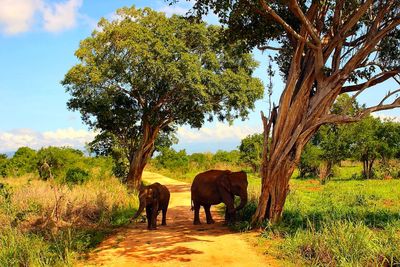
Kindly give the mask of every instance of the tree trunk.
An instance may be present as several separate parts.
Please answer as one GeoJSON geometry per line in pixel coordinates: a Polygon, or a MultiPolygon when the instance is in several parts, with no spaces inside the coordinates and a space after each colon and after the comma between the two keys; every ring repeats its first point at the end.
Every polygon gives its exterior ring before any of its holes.
{"type": "Polygon", "coordinates": [[[133,159],[130,164],[129,171],[127,177],[127,185],[130,190],[138,190],[140,186],[143,171],[147,162],[150,157],[145,155],[144,155],[143,151],[137,151],[135,154],[133,159]]]}
{"type": "Polygon", "coordinates": [[[286,198],[289,191],[289,180],[294,170],[295,166],[294,162],[281,162],[281,164],[278,164],[269,169],[265,174],[265,179],[262,185],[258,206],[257,210],[253,218],[253,224],[259,224],[267,218],[272,223],[276,223],[280,221],[284,204],[285,204],[286,198]]]}
{"type": "Polygon", "coordinates": [[[319,177],[322,184],[324,184],[329,177],[331,176],[333,163],[331,163],[333,162],[329,160],[325,162],[324,162],[320,168],[320,170],[319,177]]]}
{"type": "Polygon", "coordinates": [[[141,182],[143,171],[148,161],[151,157],[153,153],[154,149],[154,143],[159,131],[159,128],[153,128],[148,124],[144,123],[143,130],[143,138],[138,149],[135,151],[131,160],[126,182],[127,182],[128,189],[133,190],[139,190],[141,182]]]}
{"type": "Polygon", "coordinates": [[[369,160],[370,159],[363,160],[363,174],[364,178],[369,179],[373,177],[373,164],[375,160],[374,158],[369,160]]]}

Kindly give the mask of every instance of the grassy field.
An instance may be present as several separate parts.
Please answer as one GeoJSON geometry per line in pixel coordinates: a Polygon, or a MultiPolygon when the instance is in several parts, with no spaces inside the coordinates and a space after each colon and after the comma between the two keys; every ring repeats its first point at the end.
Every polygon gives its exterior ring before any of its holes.
{"type": "MultiPolygon", "coordinates": [[[[290,190],[284,210],[282,223],[272,226],[265,224],[257,242],[260,249],[287,264],[295,266],[392,266],[400,264],[400,180],[359,180],[360,165],[351,163],[335,169],[336,175],[323,185],[316,179],[299,179],[296,172],[290,182],[290,190]]],[[[125,186],[115,178],[108,176],[102,179],[92,179],[81,185],[68,186],[40,180],[35,175],[26,175],[22,177],[11,177],[0,180],[6,186],[0,190],[0,266],[73,266],[77,258],[84,257],[84,253],[97,245],[109,233],[115,228],[126,224],[137,208],[137,197],[128,194],[125,186]]],[[[255,210],[260,188],[260,179],[256,174],[248,173],[250,202],[238,216],[243,220],[232,227],[240,232],[251,229],[249,222],[255,210]]],[[[147,170],[161,173],[175,179],[183,180],[190,183],[198,171],[179,174],[151,168],[147,170]]],[[[220,169],[233,169],[228,166],[220,166],[220,169]]]]}
{"type": "Polygon", "coordinates": [[[73,266],[76,259],[83,256],[85,252],[94,247],[109,233],[116,227],[126,224],[135,211],[138,204],[137,198],[128,194],[126,187],[115,178],[107,177],[100,180],[91,180],[82,185],[77,185],[70,187],[52,182],[46,182],[33,175],[26,175],[22,177],[12,177],[0,179],[0,183],[5,185],[0,191],[0,266],[73,266]]]}
{"type": "MultiPolygon", "coordinates": [[[[335,176],[330,178],[328,182],[323,184],[317,179],[300,179],[296,170],[290,182],[290,191],[285,206],[281,223],[273,226],[265,225],[257,243],[260,249],[276,258],[280,259],[283,265],[304,266],[395,266],[400,265],[400,180],[393,179],[389,180],[360,180],[361,165],[355,162],[344,162],[341,167],[334,167],[335,176]]],[[[233,226],[234,230],[243,231],[252,229],[249,222],[255,210],[260,188],[260,177],[256,174],[248,173],[249,187],[249,203],[239,215],[242,221],[233,226]]],[[[169,176],[190,183],[199,171],[190,173],[178,174],[171,173],[166,170],[157,170],[169,176]]],[[[220,169],[232,169],[227,165],[220,169]]]]}
{"type": "MultiPolygon", "coordinates": [[[[284,209],[282,223],[273,226],[265,225],[258,243],[264,247],[264,252],[293,265],[314,266],[395,266],[400,265],[400,180],[353,180],[354,174],[360,171],[360,166],[343,166],[337,171],[338,175],[334,177],[327,183],[323,185],[317,179],[296,179],[295,174],[290,183],[290,191],[284,209]]],[[[249,191],[252,199],[240,215],[244,221],[237,224],[233,227],[238,230],[249,230],[249,221],[256,207],[256,197],[259,191],[259,178],[249,177],[249,191]]]]}

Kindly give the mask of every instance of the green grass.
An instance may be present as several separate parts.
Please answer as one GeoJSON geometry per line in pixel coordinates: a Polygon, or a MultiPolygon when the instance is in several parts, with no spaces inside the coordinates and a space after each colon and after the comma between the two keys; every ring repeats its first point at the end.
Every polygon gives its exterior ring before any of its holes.
{"type": "Polygon", "coordinates": [[[0,182],[6,184],[5,188],[0,189],[0,266],[74,266],[78,259],[85,256],[84,254],[97,246],[113,229],[127,224],[135,212],[138,205],[136,196],[129,194],[127,188],[114,177],[105,177],[101,180],[95,179],[88,181],[81,185],[69,186],[43,181],[30,175],[25,177],[0,179],[0,182]]]}
{"type": "MultiPolygon", "coordinates": [[[[325,185],[321,185],[319,181],[314,179],[291,179],[290,184],[290,193],[287,198],[281,223],[273,226],[266,226],[261,238],[270,240],[273,247],[269,253],[278,258],[290,261],[295,265],[314,266],[393,266],[400,263],[400,180],[351,180],[352,175],[349,167],[345,166],[341,172],[342,177],[335,177],[325,185]]],[[[249,229],[248,221],[256,208],[256,199],[253,198],[243,211],[238,215],[244,220],[234,226],[236,230],[245,230],[249,229]]],[[[259,187],[252,187],[250,195],[257,196],[259,187]]],[[[251,180],[248,185],[256,185],[257,181],[251,180]]]]}

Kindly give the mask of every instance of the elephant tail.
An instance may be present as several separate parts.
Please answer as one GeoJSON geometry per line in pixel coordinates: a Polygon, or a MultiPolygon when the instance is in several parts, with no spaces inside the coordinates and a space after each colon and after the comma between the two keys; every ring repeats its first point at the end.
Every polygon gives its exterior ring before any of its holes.
{"type": "Polygon", "coordinates": [[[191,211],[193,211],[194,210],[193,199],[191,197],[191,211]]]}

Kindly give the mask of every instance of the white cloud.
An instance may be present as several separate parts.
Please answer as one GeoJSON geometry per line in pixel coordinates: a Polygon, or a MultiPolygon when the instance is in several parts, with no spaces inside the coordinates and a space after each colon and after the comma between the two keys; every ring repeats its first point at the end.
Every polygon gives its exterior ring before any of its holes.
{"type": "Polygon", "coordinates": [[[190,1],[180,1],[176,3],[171,5],[169,4],[167,4],[163,1],[158,1],[158,5],[161,7],[157,9],[158,11],[163,12],[169,17],[173,15],[173,14],[180,15],[186,15],[187,12],[192,8],[195,3],[196,2],[192,0],[190,1]]]}
{"type": "Polygon", "coordinates": [[[189,10],[190,9],[179,6],[172,6],[166,5],[159,9],[160,12],[164,12],[168,17],[174,15],[172,14],[181,15],[186,15],[186,14],[189,10]]]}
{"type": "Polygon", "coordinates": [[[41,147],[54,146],[68,146],[76,148],[81,148],[88,142],[92,141],[96,134],[96,133],[83,130],[78,130],[71,128],[67,128],[65,129],[60,129],[53,131],[40,132],[34,131],[30,129],[20,129],[14,130],[7,132],[0,132],[0,151],[3,152],[14,151],[23,146],[27,146],[34,149],[40,149],[41,147]]]}
{"type": "Polygon", "coordinates": [[[386,120],[389,121],[396,122],[400,123],[400,116],[396,116],[383,114],[377,113],[372,113],[372,116],[376,118],[379,118],[384,121],[386,120]]]}
{"type": "Polygon", "coordinates": [[[82,4],[83,0],[67,0],[55,2],[51,2],[48,0],[0,0],[0,32],[1,32],[7,35],[14,35],[26,32],[32,29],[34,25],[39,25],[46,31],[53,32],[57,32],[73,28],[77,25],[77,20],[79,15],[78,11],[82,4]]]}
{"type": "Polygon", "coordinates": [[[32,24],[35,13],[40,9],[42,4],[42,0],[0,0],[0,21],[1,31],[8,35],[12,35],[28,31],[32,24]]]}
{"type": "Polygon", "coordinates": [[[227,141],[238,140],[238,141],[251,134],[258,133],[262,131],[260,127],[238,126],[233,125],[231,126],[218,122],[212,127],[204,127],[198,130],[185,127],[180,127],[177,132],[178,137],[180,142],[187,143],[204,142],[227,141]]]}
{"type": "Polygon", "coordinates": [[[76,25],[77,21],[78,11],[82,4],[82,0],[69,0],[65,2],[56,3],[52,4],[46,4],[43,9],[43,13],[44,27],[45,30],[51,32],[57,32],[68,29],[72,28],[76,25]]]}

